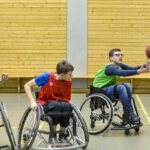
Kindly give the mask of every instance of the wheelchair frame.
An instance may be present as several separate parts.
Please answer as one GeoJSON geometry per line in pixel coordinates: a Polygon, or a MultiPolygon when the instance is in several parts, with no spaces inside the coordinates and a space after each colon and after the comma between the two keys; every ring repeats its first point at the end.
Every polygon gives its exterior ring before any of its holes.
{"type": "MultiPolygon", "coordinates": [[[[129,122],[124,122],[122,116],[122,114],[118,114],[117,110],[118,112],[117,104],[120,103],[119,99],[115,99],[115,102],[113,103],[110,98],[106,95],[102,93],[96,93],[92,94],[89,94],[80,107],[80,110],[87,124],[90,124],[90,127],[88,127],[89,133],[93,135],[102,133],[105,131],[112,125],[111,130],[125,130],[125,134],[128,135],[130,129],[135,129],[135,132],[139,132],[139,126],[140,128],[143,124],[142,125],[141,121],[136,123],[137,124],[133,124],[129,122]],[[87,117],[87,112],[90,112],[90,117],[87,117]],[[116,122],[114,119],[116,116],[117,120],[116,122]],[[119,119],[120,122],[118,122],[119,119]],[[89,110],[88,108],[89,106],[89,110]]],[[[137,109],[134,98],[132,98],[133,107],[132,108],[134,112],[138,115],[139,115],[137,109]]]]}
{"type": "MultiPolygon", "coordinates": [[[[0,127],[5,127],[6,132],[10,143],[11,145],[11,150],[13,150],[17,147],[14,135],[12,130],[11,125],[9,121],[5,106],[4,105],[1,101],[0,104],[0,111],[3,123],[0,125],[0,127]]],[[[6,145],[4,146],[0,146],[0,149],[4,148],[8,148],[10,146],[6,145]]]]}
{"type": "Polygon", "coordinates": [[[58,146],[54,139],[54,134],[52,120],[51,116],[49,116],[45,115],[41,105],[38,106],[37,110],[33,111],[31,108],[27,108],[27,109],[24,114],[19,125],[18,132],[18,147],[19,149],[23,149],[30,150],[32,147],[32,149],[41,150],[67,150],[81,148],[85,148],[88,146],[89,140],[89,136],[86,124],[81,114],[79,109],[73,104],[71,104],[74,112],[70,117],[70,124],[68,128],[67,128],[70,133],[69,141],[70,139],[70,145],[68,145],[58,146]],[[31,135],[31,136],[27,145],[23,146],[22,144],[23,132],[24,130],[31,133],[27,133],[31,135]],[[39,127],[41,119],[49,123],[49,127],[50,131],[39,130],[39,127]],[[33,125],[32,123],[33,128],[29,128],[25,127],[25,123],[27,122],[28,117],[31,113],[32,116],[32,112],[34,117],[33,121],[34,119],[33,125]],[[84,139],[80,139],[82,138],[78,135],[77,129],[79,129],[76,127],[80,127],[83,131],[84,135],[84,139]],[[40,140],[35,146],[32,146],[34,142],[37,134],[40,140]],[[47,141],[44,136],[45,134],[49,134],[49,137],[47,141]],[[42,148],[41,146],[42,144],[42,148]]]}

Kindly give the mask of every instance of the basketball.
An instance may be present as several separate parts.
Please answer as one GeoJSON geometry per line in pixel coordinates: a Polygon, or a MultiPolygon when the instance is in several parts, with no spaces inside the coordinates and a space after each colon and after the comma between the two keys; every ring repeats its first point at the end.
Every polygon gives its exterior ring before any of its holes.
{"type": "Polygon", "coordinates": [[[149,58],[150,60],[150,46],[149,44],[146,48],[146,54],[147,58],[149,58]]]}

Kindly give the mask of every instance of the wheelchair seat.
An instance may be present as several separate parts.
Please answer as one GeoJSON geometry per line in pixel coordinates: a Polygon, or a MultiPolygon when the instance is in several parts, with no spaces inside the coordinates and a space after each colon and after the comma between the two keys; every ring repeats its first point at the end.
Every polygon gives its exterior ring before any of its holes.
{"type": "MultiPolygon", "coordinates": [[[[124,119],[122,118],[123,114],[123,110],[121,102],[119,99],[113,96],[108,95],[104,90],[100,88],[96,88],[92,86],[90,88],[90,92],[87,96],[85,100],[83,102],[80,107],[80,109],[85,120],[88,126],[89,133],[91,134],[95,134],[102,133],[108,129],[117,130],[125,130],[125,134],[129,134],[129,130],[131,129],[135,129],[136,132],[139,132],[139,127],[143,126],[142,125],[141,121],[140,121],[135,124],[133,124],[129,122],[124,122],[124,119]]],[[[135,102],[134,98],[132,98],[131,101],[133,105],[132,111],[136,113],[134,114],[138,115],[138,113],[135,102]]]]}
{"type": "Polygon", "coordinates": [[[114,95],[110,95],[105,92],[107,91],[105,91],[101,88],[93,87],[95,86],[90,85],[90,91],[89,96],[90,94],[101,93],[107,96],[111,101],[113,103],[118,101],[118,99],[116,95],[116,91],[114,91],[114,95]]]}
{"type": "Polygon", "coordinates": [[[53,114],[53,113],[48,115],[44,113],[43,109],[44,108],[40,105],[39,104],[37,110],[32,110],[31,108],[27,108],[27,109],[24,114],[19,125],[18,132],[18,147],[21,149],[30,149],[30,148],[38,150],[40,149],[45,150],[62,150],[69,149],[86,148],[88,145],[89,140],[89,136],[87,126],[78,108],[73,104],[71,104],[73,111],[72,113],[66,114],[53,114]],[[70,116],[69,125],[67,128],[67,133],[68,131],[69,135],[67,143],[63,144],[55,141],[54,134],[53,124],[53,120],[52,117],[65,116],[63,115],[68,115],[70,116]],[[26,144],[21,144],[24,139],[24,135],[28,135],[27,138],[26,144]]]}

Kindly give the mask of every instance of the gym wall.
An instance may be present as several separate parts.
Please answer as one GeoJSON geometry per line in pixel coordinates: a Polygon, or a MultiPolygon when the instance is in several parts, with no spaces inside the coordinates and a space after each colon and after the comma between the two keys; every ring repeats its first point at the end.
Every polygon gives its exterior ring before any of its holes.
{"type": "MultiPolygon", "coordinates": [[[[0,59],[0,67],[1,73],[7,72],[10,77],[8,81],[0,85],[0,92],[12,92],[23,91],[23,84],[30,79],[46,71],[55,71],[55,67],[58,61],[62,59],[68,59],[75,67],[74,76],[87,76],[87,79],[74,79],[73,88],[78,88],[87,89],[92,81],[88,76],[93,76],[104,65],[108,62],[108,51],[112,48],[121,48],[124,55],[124,63],[135,66],[146,62],[145,49],[149,42],[150,34],[149,30],[150,24],[150,13],[149,8],[150,1],[134,0],[135,1],[111,0],[104,1],[100,0],[21,0],[0,0],[0,59]]],[[[134,80],[133,86],[143,93],[150,93],[150,82],[149,78],[145,79],[141,79],[134,80]]]]}

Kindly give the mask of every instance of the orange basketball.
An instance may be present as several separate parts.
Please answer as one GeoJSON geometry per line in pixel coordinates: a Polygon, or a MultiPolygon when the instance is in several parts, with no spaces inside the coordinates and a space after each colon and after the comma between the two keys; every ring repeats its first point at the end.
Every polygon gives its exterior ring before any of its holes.
{"type": "Polygon", "coordinates": [[[147,58],[149,58],[150,60],[150,46],[149,44],[146,48],[146,52],[145,50],[147,58]]]}

